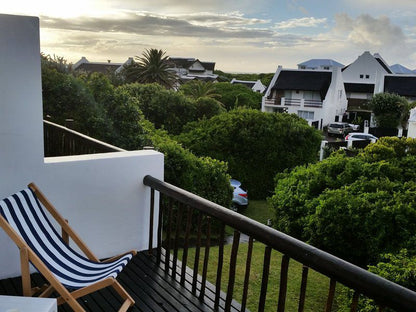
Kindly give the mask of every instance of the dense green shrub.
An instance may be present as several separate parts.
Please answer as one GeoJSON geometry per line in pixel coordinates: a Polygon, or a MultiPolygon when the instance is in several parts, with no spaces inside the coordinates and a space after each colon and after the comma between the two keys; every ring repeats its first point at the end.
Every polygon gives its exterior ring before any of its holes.
{"type": "Polygon", "coordinates": [[[386,252],[396,252],[401,248],[406,247],[415,250],[416,217],[416,158],[415,139],[382,138],[375,144],[370,145],[361,153],[354,157],[347,157],[342,153],[336,153],[319,163],[295,168],[290,172],[276,175],[275,195],[269,200],[276,211],[276,227],[288,234],[297,237],[334,254],[362,266],[378,261],[379,254],[386,252]]]}
{"type": "MultiPolygon", "coordinates": [[[[416,292],[416,256],[409,253],[407,249],[402,249],[396,254],[384,254],[380,256],[380,262],[373,266],[369,266],[369,271],[378,275],[384,278],[416,292]]],[[[348,289],[343,289],[337,293],[338,295],[336,299],[337,303],[337,311],[344,312],[350,311],[350,305],[353,295],[353,291],[348,289]]],[[[373,300],[363,296],[360,297],[357,311],[364,312],[379,312],[379,307],[373,300]]],[[[387,308],[382,311],[390,312],[395,311],[387,308]]]]}
{"type": "Polygon", "coordinates": [[[186,123],[195,120],[195,115],[196,107],[195,102],[182,94],[171,90],[167,90],[156,84],[140,84],[136,83],[122,86],[120,88],[127,92],[131,96],[137,99],[140,110],[142,111],[146,119],[152,122],[158,130],[159,129],[163,128],[171,134],[179,134],[186,123]]]}
{"type": "Polygon", "coordinates": [[[196,100],[196,114],[195,118],[197,119],[201,119],[205,118],[207,119],[211,118],[216,115],[218,115],[226,111],[223,107],[221,103],[214,99],[207,97],[201,97],[196,100]]]}
{"type": "MultiPolygon", "coordinates": [[[[69,74],[58,72],[56,68],[42,67],[42,85],[43,107],[43,112],[44,116],[56,123],[64,125],[66,119],[74,119],[72,127],[77,130],[87,134],[94,133],[96,129],[92,129],[91,124],[93,119],[104,118],[105,114],[96,103],[94,98],[90,91],[80,79],[76,78],[69,74]]],[[[97,124],[99,120],[95,120],[93,124],[97,124]]]]}
{"type": "Polygon", "coordinates": [[[240,180],[248,189],[250,198],[264,198],[271,194],[273,187],[273,179],[276,173],[305,163],[316,161],[317,153],[321,139],[320,133],[308,125],[306,121],[294,115],[263,113],[259,111],[250,109],[240,109],[215,116],[208,120],[203,120],[199,122],[188,124],[184,132],[177,139],[197,155],[209,156],[227,162],[229,167],[229,173],[235,178],[240,180]]]}
{"type": "Polygon", "coordinates": [[[261,103],[262,95],[253,91],[245,86],[240,84],[231,84],[227,82],[222,82],[214,84],[215,92],[221,96],[218,99],[224,106],[227,110],[231,110],[239,107],[243,107],[257,109],[261,109],[261,103]]]}
{"type": "Polygon", "coordinates": [[[171,139],[164,133],[160,131],[155,131],[152,135],[152,142],[156,149],[165,155],[165,181],[171,183],[188,191],[210,200],[225,207],[229,207],[231,202],[232,191],[229,180],[230,178],[227,172],[227,167],[226,163],[207,157],[198,157],[193,154],[175,141],[171,139]]]}
{"type": "Polygon", "coordinates": [[[407,122],[409,109],[409,104],[406,98],[400,96],[395,94],[383,93],[376,94],[370,101],[369,105],[373,112],[377,123],[377,126],[383,128],[395,128],[400,125],[407,122]]]}

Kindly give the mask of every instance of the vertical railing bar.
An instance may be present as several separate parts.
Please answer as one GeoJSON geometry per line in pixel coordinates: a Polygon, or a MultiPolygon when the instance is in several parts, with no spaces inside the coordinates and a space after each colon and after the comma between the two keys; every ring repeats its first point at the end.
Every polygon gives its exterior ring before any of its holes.
{"type": "Polygon", "coordinates": [[[173,279],[177,278],[176,277],[177,271],[177,261],[179,245],[179,241],[182,228],[183,203],[179,203],[178,205],[178,209],[176,223],[175,233],[174,252],[173,256],[172,275],[173,279]]]}
{"type": "Polygon", "coordinates": [[[160,264],[161,258],[162,249],[163,221],[163,208],[164,210],[163,203],[163,196],[160,192],[159,194],[159,212],[158,221],[157,240],[157,263],[160,264]]]}
{"type": "Polygon", "coordinates": [[[225,228],[225,224],[221,223],[220,231],[220,235],[218,245],[219,243],[218,254],[218,263],[217,270],[216,283],[215,294],[214,309],[218,309],[221,293],[221,286],[222,272],[223,264],[224,248],[225,228]]]}
{"type": "Polygon", "coordinates": [[[230,260],[229,275],[228,285],[224,311],[229,312],[231,309],[231,304],[233,297],[233,293],[235,280],[236,268],[237,257],[240,239],[240,232],[236,230],[234,232],[233,241],[230,260]]]}
{"type": "Polygon", "coordinates": [[[165,271],[168,275],[169,273],[170,260],[171,240],[172,220],[173,200],[172,198],[171,198],[169,198],[168,217],[168,226],[166,236],[167,243],[165,259],[165,271]]]}
{"type": "Polygon", "coordinates": [[[300,293],[298,309],[298,312],[303,312],[305,303],[306,293],[307,284],[308,274],[309,269],[307,266],[303,266],[302,271],[302,276],[300,293]]]}
{"type": "Polygon", "coordinates": [[[249,238],[247,256],[246,261],[246,265],[244,282],[242,298],[241,303],[241,311],[245,311],[246,310],[246,306],[248,291],[249,280],[250,276],[251,262],[252,256],[253,242],[253,238],[251,237],[249,238]]]}
{"type": "Polygon", "coordinates": [[[279,295],[277,312],[284,312],[285,308],[286,296],[287,289],[288,271],[290,257],[286,255],[283,255],[282,258],[281,268],[280,277],[280,284],[279,295]]]}
{"type": "Polygon", "coordinates": [[[207,223],[207,227],[206,242],[205,246],[204,259],[202,277],[200,294],[199,298],[202,300],[203,299],[205,295],[205,291],[207,274],[209,257],[210,245],[211,225],[211,218],[212,217],[208,216],[206,217],[207,223]]]}
{"type": "Polygon", "coordinates": [[[153,243],[153,236],[154,218],[154,203],[155,191],[152,187],[151,189],[151,192],[150,209],[149,231],[149,241],[148,254],[151,255],[152,255],[153,243]]]}
{"type": "Polygon", "coordinates": [[[270,246],[266,246],[264,255],[263,270],[262,281],[261,290],[260,294],[258,312],[263,312],[265,307],[265,303],[267,291],[268,282],[270,265],[271,252],[272,248],[270,246]]]}
{"type": "Polygon", "coordinates": [[[353,295],[351,306],[351,310],[349,311],[353,312],[356,312],[358,307],[359,295],[359,294],[356,290],[353,295]]]}
{"type": "Polygon", "coordinates": [[[193,211],[188,205],[187,210],[187,222],[186,226],[185,239],[184,243],[182,261],[181,274],[180,285],[184,285],[185,282],[188,252],[189,238],[191,229],[192,221],[192,215],[193,211]]]}
{"type": "Polygon", "coordinates": [[[330,284],[328,296],[326,306],[325,312],[331,312],[333,304],[335,292],[336,284],[336,280],[332,278],[330,280],[330,284]]]}
{"type": "Polygon", "coordinates": [[[200,248],[201,244],[202,224],[202,214],[203,213],[199,212],[198,217],[198,229],[196,245],[195,250],[195,256],[194,263],[193,276],[192,287],[192,291],[195,295],[197,284],[197,280],[199,269],[200,248]]]}

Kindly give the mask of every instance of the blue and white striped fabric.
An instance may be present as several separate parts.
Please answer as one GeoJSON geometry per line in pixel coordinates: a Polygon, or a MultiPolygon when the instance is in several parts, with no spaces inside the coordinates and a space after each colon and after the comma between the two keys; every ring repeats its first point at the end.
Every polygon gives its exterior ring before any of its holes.
{"type": "Polygon", "coordinates": [[[92,284],[108,277],[112,277],[116,278],[121,271],[132,257],[131,253],[111,263],[98,263],[89,259],[75,251],[65,243],[47,218],[44,210],[33,191],[29,188],[0,201],[0,213],[8,222],[11,226],[23,239],[45,264],[60,282],[66,287],[72,289],[78,289],[92,284]]]}

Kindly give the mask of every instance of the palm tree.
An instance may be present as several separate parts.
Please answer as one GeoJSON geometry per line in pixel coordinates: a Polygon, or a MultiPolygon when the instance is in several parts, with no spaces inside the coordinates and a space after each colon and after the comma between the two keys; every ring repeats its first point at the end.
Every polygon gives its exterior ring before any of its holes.
{"type": "Polygon", "coordinates": [[[147,49],[143,52],[142,56],[135,56],[136,62],[126,68],[126,75],[128,80],[130,81],[142,83],[158,83],[163,86],[167,88],[172,88],[176,81],[176,75],[168,70],[169,67],[168,62],[168,56],[166,56],[164,51],[151,48],[152,49],[147,49]]]}
{"type": "Polygon", "coordinates": [[[187,96],[188,96],[196,100],[203,97],[208,97],[216,100],[220,98],[222,96],[216,91],[215,86],[212,82],[205,82],[198,80],[193,80],[181,86],[180,90],[187,96]]]}

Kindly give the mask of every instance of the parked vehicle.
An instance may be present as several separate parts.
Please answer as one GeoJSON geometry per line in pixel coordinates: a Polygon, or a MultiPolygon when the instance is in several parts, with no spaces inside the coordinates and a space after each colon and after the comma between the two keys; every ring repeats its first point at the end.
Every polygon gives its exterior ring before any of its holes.
{"type": "Polygon", "coordinates": [[[230,183],[234,190],[233,193],[232,205],[231,208],[236,211],[241,207],[247,207],[248,203],[248,196],[247,192],[243,189],[240,181],[231,178],[230,183]]]}
{"type": "Polygon", "coordinates": [[[329,124],[327,130],[328,135],[339,135],[343,136],[353,131],[353,129],[350,125],[350,124],[343,122],[335,122],[329,124]]]}
{"type": "Polygon", "coordinates": [[[349,141],[364,140],[372,140],[370,141],[375,142],[379,139],[378,138],[371,134],[358,132],[352,132],[354,133],[350,133],[345,137],[345,141],[349,141]]]}

